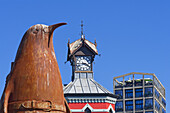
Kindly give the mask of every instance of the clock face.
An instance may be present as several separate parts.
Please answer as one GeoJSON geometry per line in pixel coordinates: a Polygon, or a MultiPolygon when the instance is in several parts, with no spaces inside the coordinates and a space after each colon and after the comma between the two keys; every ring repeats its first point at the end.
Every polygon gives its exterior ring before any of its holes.
{"type": "Polygon", "coordinates": [[[91,56],[76,56],[76,71],[91,71],[91,56]]]}

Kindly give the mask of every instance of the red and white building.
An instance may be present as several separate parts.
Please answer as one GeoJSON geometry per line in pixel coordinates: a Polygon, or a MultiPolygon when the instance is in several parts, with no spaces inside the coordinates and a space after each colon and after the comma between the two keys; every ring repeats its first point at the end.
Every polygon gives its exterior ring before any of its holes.
{"type": "Polygon", "coordinates": [[[88,94],[74,94],[74,97],[72,94],[72,96],[68,94],[65,94],[65,97],[68,103],[72,113],[81,113],[86,112],[91,113],[95,112],[93,113],[115,113],[115,101],[116,101],[115,97],[111,97],[110,95],[110,97],[105,95],[99,95],[93,94],[95,95],[91,94],[92,95],[88,94]]]}
{"type": "Polygon", "coordinates": [[[98,83],[93,79],[94,74],[93,71],[93,62],[96,54],[98,56],[98,52],[96,46],[97,46],[96,42],[94,43],[91,42],[85,39],[85,38],[82,32],[82,37],[74,42],[72,43],[68,42],[68,55],[67,60],[70,61],[72,68],[72,81],[67,85],[65,85],[64,90],[64,94],[72,113],[84,113],[82,112],[91,113],[115,113],[115,107],[116,99],[117,97],[98,83]]]}

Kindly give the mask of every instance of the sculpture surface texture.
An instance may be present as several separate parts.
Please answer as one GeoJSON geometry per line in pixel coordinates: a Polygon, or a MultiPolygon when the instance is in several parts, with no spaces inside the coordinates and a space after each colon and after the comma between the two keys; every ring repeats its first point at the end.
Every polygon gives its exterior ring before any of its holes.
{"type": "Polygon", "coordinates": [[[39,24],[33,26],[28,29],[24,35],[19,46],[15,60],[11,66],[11,70],[9,74],[6,79],[6,83],[4,91],[1,98],[0,107],[0,113],[40,113],[49,112],[56,113],[63,112],[70,113],[68,105],[64,97],[61,77],[53,46],[53,32],[57,27],[67,24],[65,23],[58,23],[50,26],[39,24]]]}

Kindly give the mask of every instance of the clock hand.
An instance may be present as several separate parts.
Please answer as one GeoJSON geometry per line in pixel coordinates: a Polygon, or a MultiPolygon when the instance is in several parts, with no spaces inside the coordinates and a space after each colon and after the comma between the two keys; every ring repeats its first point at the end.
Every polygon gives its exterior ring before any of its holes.
{"type": "Polygon", "coordinates": [[[87,66],[91,66],[90,65],[86,63],[81,63],[87,66]]]}

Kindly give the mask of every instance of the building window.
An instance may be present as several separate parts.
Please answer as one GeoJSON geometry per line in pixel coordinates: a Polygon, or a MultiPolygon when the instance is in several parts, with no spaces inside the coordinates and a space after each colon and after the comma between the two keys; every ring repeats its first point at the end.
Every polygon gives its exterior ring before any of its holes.
{"type": "Polygon", "coordinates": [[[166,112],[162,107],[162,113],[166,113],[166,112]]]}
{"type": "Polygon", "coordinates": [[[138,88],[140,89],[135,89],[135,97],[143,97],[143,88],[138,88]]]}
{"type": "Polygon", "coordinates": [[[123,97],[123,90],[115,90],[115,94],[119,96],[118,99],[122,99],[123,97]]]}
{"type": "Polygon", "coordinates": [[[91,110],[88,108],[86,108],[85,111],[85,113],[91,113],[91,110]]]}
{"type": "Polygon", "coordinates": [[[131,89],[126,89],[125,92],[125,97],[128,98],[133,98],[133,90],[131,89]]]}
{"type": "Polygon", "coordinates": [[[128,80],[124,82],[126,83],[125,87],[132,87],[133,85],[133,81],[132,80],[128,80]]]}
{"type": "Polygon", "coordinates": [[[146,87],[145,90],[145,97],[148,97],[153,96],[153,88],[151,87],[146,87]]]}
{"type": "Polygon", "coordinates": [[[160,107],[159,103],[155,100],[155,109],[159,112],[160,111],[160,107]]]}
{"type": "Polygon", "coordinates": [[[162,96],[162,103],[166,109],[166,102],[164,98],[162,96]]]}
{"type": "Polygon", "coordinates": [[[123,102],[121,101],[117,101],[115,107],[116,111],[123,111],[123,102]]]}
{"type": "Polygon", "coordinates": [[[142,79],[138,79],[136,80],[135,81],[135,86],[142,86],[143,84],[143,80],[142,79]]]}
{"type": "Polygon", "coordinates": [[[153,99],[145,99],[145,109],[153,109],[153,99]]]}
{"type": "Polygon", "coordinates": [[[133,110],[133,101],[131,100],[129,101],[125,101],[125,107],[126,111],[129,111],[133,110]]]}
{"type": "Polygon", "coordinates": [[[115,88],[122,88],[124,86],[123,83],[124,82],[120,82],[115,84],[115,88]]]}
{"type": "Polygon", "coordinates": [[[153,80],[149,78],[144,80],[145,82],[145,84],[146,86],[153,85],[153,80]]]}
{"type": "Polygon", "coordinates": [[[135,103],[135,109],[138,110],[142,110],[143,108],[143,100],[136,100],[135,103]]]}
{"type": "Polygon", "coordinates": [[[155,89],[155,96],[159,101],[159,96],[160,96],[158,91],[155,89]]]}

